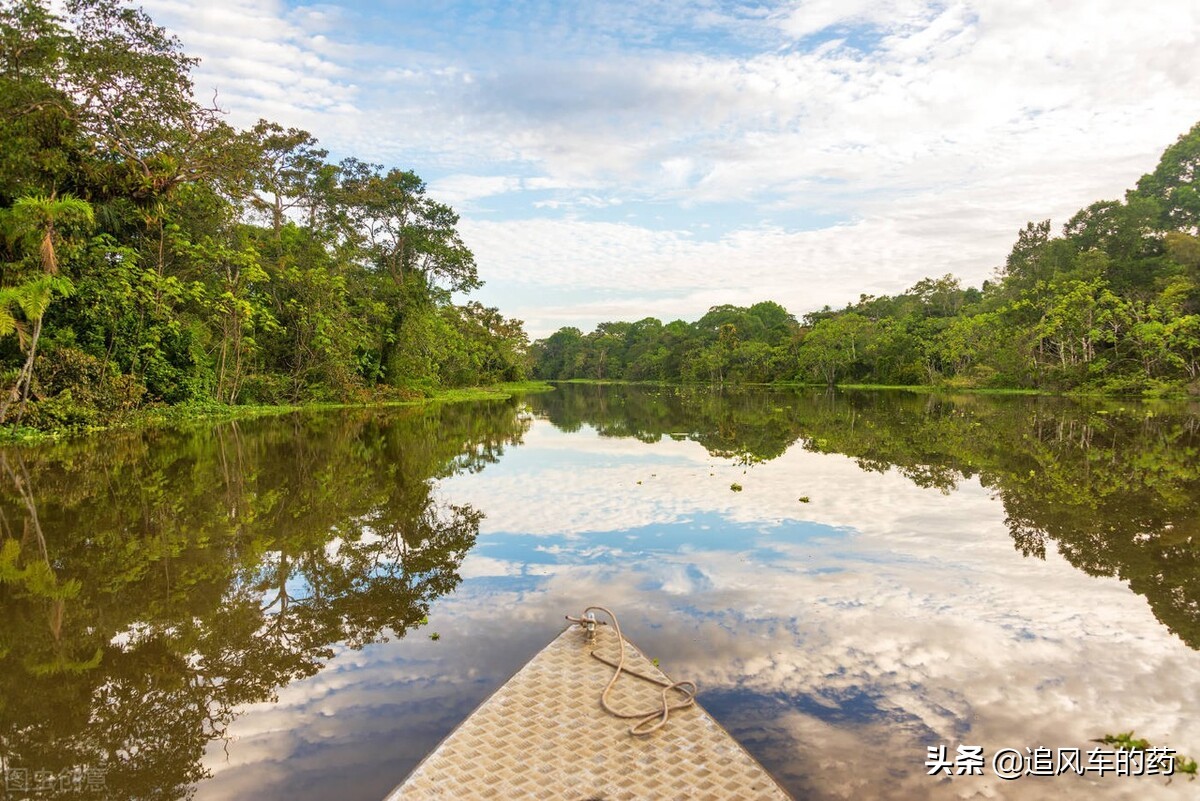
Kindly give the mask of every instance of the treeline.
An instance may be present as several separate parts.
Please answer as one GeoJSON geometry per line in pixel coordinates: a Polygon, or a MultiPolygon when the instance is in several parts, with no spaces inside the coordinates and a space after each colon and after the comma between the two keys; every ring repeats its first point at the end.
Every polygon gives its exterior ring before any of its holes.
{"type": "Polygon", "coordinates": [[[534,376],[547,379],[587,378],[725,383],[797,381],[834,385],[852,383],[1142,392],[1200,391],[1200,193],[1195,182],[1200,171],[1200,127],[1199,123],[1165,151],[1155,171],[1142,177],[1122,201],[1095,202],[1072,217],[1056,237],[1049,220],[1027,224],[994,281],[964,288],[954,276],[924,279],[899,296],[867,296],[839,311],[827,308],[798,320],[775,302],[763,302],[750,307],[717,306],[696,322],[644,320],[604,323],[588,334],[566,327],[533,345],[534,376]]]}
{"type": "Polygon", "coordinates": [[[527,342],[521,323],[477,303],[453,305],[450,294],[480,287],[476,263],[457,230],[453,209],[432,199],[416,173],[348,159],[333,164],[312,134],[266,121],[240,131],[223,122],[219,110],[195,101],[189,72],[196,62],[143,12],[116,0],[70,0],[59,18],[48,0],[17,0],[0,5],[0,422],[55,426],[96,423],[147,404],[195,402],[256,403],[368,399],[524,377],[527,342]]]}

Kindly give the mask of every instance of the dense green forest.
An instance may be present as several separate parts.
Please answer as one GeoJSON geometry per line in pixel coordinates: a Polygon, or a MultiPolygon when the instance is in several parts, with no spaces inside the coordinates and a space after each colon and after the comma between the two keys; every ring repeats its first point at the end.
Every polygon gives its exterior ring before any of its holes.
{"type": "Polygon", "coordinates": [[[117,0],[5,0],[0,3],[0,423],[56,428],[102,424],[147,406],[380,400],[524,377],[530,366],[538,378],[613,378],[717,383],[790,381],[1200,393],[1200,200],[1194,184],[1200,157],[1200,125],[1184,135],[1122,201],[1099,202],[1076,214],[1055,237],[1048,221],[1027,226],[994,281],[966,289],[952,276],[924,280],[897,297],[864,297],[842,310],[823,309],[798,320],[776,303],[715,307],[697,322],[607,322],[588,335],[568,327],[530,347],[521,322],[476,302],[453,302],[481,284],[473,254],[459,235],[455,211],[430,197],[417,174],[348,158],[335,163],[310,133],[265,121],[240,131],[224,122],[219,108],[196,101],[190,77],[196,60],[143,12],[117,0]]]}
{"type": "Polygon", "coordinates": [[[588,378],[726,383],[796,381],[826,384],[890,384],[1104,391],[1118,393],[1200,391],[1200,196],[1196,181],[1200,168],[1200,127],[1199,123],[1166,150],[1154,171],[1142,177],[1122,201],[1099,201],[1076,213],[1055,237],[1049,220],[1027,224],[993,281],[965,289],[955,277],[926,278],[898,296],[865,297],[841,310],[826,308],[798,320],[777,303],[766,301],[749,307],[717,306],[694,323],[647,318],[636,322],[607,322],[586,335],[576,328],[564,328],[533,345],[534,375],[546,379],[588,378]]]}
{"type": "Polygon", "coordinates": [[[70,0],[59,18],[46,0],[5,0],[0,8],[0,422],[55,427],[101,423],[144,405],[215,402],[224,404],[383,399],[432,389],[523,378],[527,340],[521,324],[477,303],[454,305],[451,296],[480,286],[475,260],[457,230],[454,210],[431,199],[418,175],[349,158],[333,164],[311,134],[264,121],[245,131],[226,125],[218,108],[195,101],[190,73],[196,61],[143,12],[116,0],[70,0]]]}

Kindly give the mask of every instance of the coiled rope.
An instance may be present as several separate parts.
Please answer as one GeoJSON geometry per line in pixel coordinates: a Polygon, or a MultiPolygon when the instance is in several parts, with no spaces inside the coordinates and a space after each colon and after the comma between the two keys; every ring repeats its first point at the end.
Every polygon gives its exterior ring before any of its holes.
{"type": "Polygon", "coordinates": [[[608,625],[603,621],[597,620],[591,612],[601,612],[608,616],[616,633],[619,646],[619,658],[615,663],[599,655],[593,650],[589,654],[599,661],[616,669],[600,695],[601,706],[610,715],[623,719],[638,720],[628,729],[631,735],[644,736],[655,732],[666,724],[671,712],[681,710],[694,704],[697,687],[693,681],[669,682],[631,670],[625,666],[626,656],[626,644],[616,615],[609,609],[599,606],[588,606],[578,618],[566,616],[567,620],[578,624],[588,632],[591,640],[597,625],[608,625]],[[661,706],[653,711],[628,713],[615,709],[608,700],[608,696],[622,673],[629,675],[661,687],[661,706]],[[670,703],[668,695],[673,691],[683,694],[683,700],[674,704],[670,703]]]}

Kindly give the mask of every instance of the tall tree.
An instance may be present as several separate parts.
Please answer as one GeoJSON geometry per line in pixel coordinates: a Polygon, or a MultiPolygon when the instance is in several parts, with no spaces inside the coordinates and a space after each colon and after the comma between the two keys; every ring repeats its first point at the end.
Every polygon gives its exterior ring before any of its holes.
{"type": "Polygon", "coordinates": [[[1193,235],[1200,234],[1200,190],[1197,186],[1197,180],[1200,176],[1200,123],[1197,123],[1164,152],[1155,170],[1138,180],[1136,194],[1156,199],[1161,207],[1161,229],[1166,230],[1179,230],[1193,235]]]}
{"type": "Polygon", "coordinates": [[[262,119],[245,135],[258,158],[252,173],[255,192],[251,201],[254,208],[268,216],[277,246],[281,242],[283,226],[290,210],[299,208],[308,210],[308,227],[314,227],[318,204],[316,195],[328,152],[317,145],[317,140],[309,132],[294,128],[285,129],[278,124],[262,119]]]}

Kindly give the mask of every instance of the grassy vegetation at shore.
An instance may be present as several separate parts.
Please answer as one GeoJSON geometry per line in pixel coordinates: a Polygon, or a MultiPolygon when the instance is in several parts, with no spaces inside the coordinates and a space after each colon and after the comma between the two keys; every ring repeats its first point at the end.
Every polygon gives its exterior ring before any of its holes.
{"type": "Polygon", "coordinates": [[[727,388],[734,387],[829,389],[863,391],[905,391],[924,394],[1014,396],[1083,397],[1116,400],[1167,400],[1194,401],[1197,397],[1186,390],[1171,391],[1167,389],[1123,394],[1096,390],[1074,389],[1061,390],[1002,387],[978,387],[949,384],[895,384],[839,383],[831,387],[825,383],[800,381],[752,382],[729,382],[722,384],[653,380],[597,379],[574,378],[550,381],[554,384],[661,386],[727,388]]]}
{"type": "Polygon", "coordinates": [[[552,391],[555,387],[540,381],[496,383],[488,386],[435,390],[430,394],[401,399],[386,399],[339,403],[331,402],[288,405],[243,405],[231,406],[214,403],[159,406],[142,409],[101,426],[44,430],[17,425],[0,426],[0,445],[33,444],[116,429],[131,429],[196,422],[214,422],[245,419],[304,411],[321,411],[358,408],[401,408],[443,403],[451,403],[486,400],[505,400],[517,394],[552,391]]]}
{"type": "MultiPolygon", "coordinates": [[[[833,389],[852,390],[900,390],[918,393],[935,394],[960,394],[1006,396],[1042,396],[1079,398],[1083,397],[1116,400],[1195,400],[1195,396],[1184,390],[1145,391],[1138,393],[1116,393],[1108,391],[1081,389],[1081,388],[1061,390],[1002,387],[977,387],[949,384],[915,385],[857,384],[837,384],[833,389]]],[[[825,385],[786,382],[775,384],[779,386],[813,387],[825,385]]]]}
{"type": "Polygon", "coordinates": [[[863,384],[839,384],[834,388],[846,390],[899,390],[917,393],[934,394],[960,394],[1006,396],[1060,396],[1079,393],[1068,393],[1056,392],[1044,389],[971,387],[967,386],[939,385],[885,385],[863,384]]]}
{"type": "Polygon", "coordinates": [[[550,382],[568,384],[660,386],[727,388],[733,387],[833,389],[838,390],[870,390],[905,391],[938,394],[1034,395],[1077,395],[1082,393],[1058,393],[1045,390],[1013,388],[987,388],[938,385],[870,384],[838,384],[831,387],[824,383],[797,381],[755,382],[742,382],[719,384],[712,384],[701,382],[673,382],[657,380],[641,381],[618,379],[595,379],[575,378],[550,382]]]}

